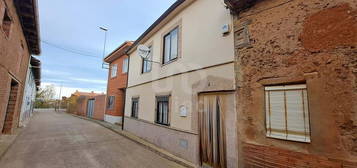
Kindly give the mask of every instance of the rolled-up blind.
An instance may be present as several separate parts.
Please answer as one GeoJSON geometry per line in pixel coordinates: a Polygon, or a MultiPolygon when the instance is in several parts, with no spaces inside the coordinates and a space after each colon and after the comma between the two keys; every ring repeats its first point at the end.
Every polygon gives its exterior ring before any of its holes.
{"type": "Polygon", "coordinates": [[[286,85],[282,86],[267,87],[265,88],[266,92],[265,94],[266,102],[266,120],[267,136],[270,137],[289,140],[305,142],[310,142],[310,137],[309,118],[307,96],[306,85],[286,85]]]}

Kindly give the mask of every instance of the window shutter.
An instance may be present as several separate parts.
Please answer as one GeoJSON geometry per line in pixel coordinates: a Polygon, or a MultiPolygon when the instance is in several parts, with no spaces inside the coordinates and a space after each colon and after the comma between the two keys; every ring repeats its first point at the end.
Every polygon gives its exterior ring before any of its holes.
{"type": "Polygon", "coordinates": [[[303,101],[303,97],[302,90],[292,90],[290,91],[285,91],[286,95],[287,118],[287,124],[288,122],[287,128],[288,136],[287,138],[291,140],[304,141],[305,141],[305,134],[306,136],[305,127],[305,123],[303,101]]]}
{"type": "Polygon", "coordinates": [[[271,129],[270,135],[271,137],[280,138],[286,138],[286,120],[285,113],[284,96],[284,92],[282,91],[269,91],[270,99],[270,127],[271,125],[270,131],[271,129]]]}

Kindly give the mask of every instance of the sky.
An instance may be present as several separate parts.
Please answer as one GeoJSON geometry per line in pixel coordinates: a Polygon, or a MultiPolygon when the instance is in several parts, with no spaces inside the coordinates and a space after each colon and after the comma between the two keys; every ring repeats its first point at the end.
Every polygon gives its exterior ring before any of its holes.
{"type": "Polygon", "coordinates": [[[107,43],[105,55],[110,53],[126,40],[135,41],[168,7],[176,1],[174,0],[76,0],[38,0],[41,44],[41,54],[38,58],[42,61],[42,81],[41,88],[50,85],[54,85],[57,93],[56,97],[59,97],[60,88],[62,88],[61,96],[69,96],[77,90],[89,92],[92,91],[101,93],[106,91],[108,69],[102,69],[102,65],[104,38],[104,32],[99,29],[99,25],[109,29],[107,39],[107,43]]]}

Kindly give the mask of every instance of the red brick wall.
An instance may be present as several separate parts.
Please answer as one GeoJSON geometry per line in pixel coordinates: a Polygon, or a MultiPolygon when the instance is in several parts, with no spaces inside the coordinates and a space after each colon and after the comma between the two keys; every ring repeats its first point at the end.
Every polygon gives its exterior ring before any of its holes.
{"type": "Polygon", "coordinates": [[[28,67],[30,56],[26,41],[24,35],[22,31],[21,24],[19,20],[12,0],[2,0],[0,3],[0,130],[2,130],[5,118],[7,106],[9,98],[10,87],[11,79],[14,78],[19,81],[18,96],[18,100],[15,106],[14,119],[14,123],[16,123],[11,126],[15,129],[18,125],[18,118],[20,111],[21,103],[24,87],[24,83],[26,79],[26,75],[28,67]],[[12,20],[12,23],[9,36],[7,38],[1,26],[3,15],[5,10],[5,6],[4,1],[9,10],[7,10],[12,20]]]}
{"type": "Polygon", "coordinates": [[[327,158],[322,156],[312,155],[280,149],[275,147],[269,147],[257,145],[249,144],[244,144],[243,150],[244,154],[245,168],[259,168],[294,167],[319,168],[353,168],[357,167],[357,163],[327,158]]]}
{"type": "MultiPolygon", "coordinates": [[[[250,42],[245,48],[237,45],[242,41],[236,36],[235,42],[237,46],[235,61],[237,92],[237,104],[238,120],[237,125],[240,141],[239,150],[240,156],[247,156],[247,164],[254,162],[258,165],[264,165],[270,163],[284,163],[286,167],[299,167],[294,164],[313,164],[316,168],[318,163],[325,158],[330,158],[325,162],[321,162],[321,167],[332,163],[333,167],[337,166],[331,160],[343,160],[357,162],[357,120],[356,116],[357,94],[357,59],[356,55],[357,51],[357,0],[295,0],[291,1],[281,0],[265,0],[259,2],[235,17],[234,25],[236,30],[247,25],[250,42]],[[307,87],[310,121],[311,143],[304,143],[275,139],[266,137],[264,87],[267,85],[288,84],[291,83],[306,83],[307,87]],[[269,153],[276,151],[263,148],[244,148],[244,143],[256,144],[263,146],[269,146],[291,152],[282,152],[278,150],[281,154],[269,153]],[[298,155],[294,152],[303,153],[307,155],[298,155]],[[272,154],[276,157],[267,157],[272,154]]],[[[244,158],[240,158],[240,166],[244,167],[244,158]]]]}
{"type": "Polygon", "coordinates": [[[109,69],[108,79],[108,83],[107,96],[115,96],[115,103],[113,109],[108,109],[106,110],[106,114],[114,116],[123,116],[123,112],[124,104],[125,94],[123,90],[124,89],[126,88],[127,78],[127,73],[123,73],[122,70],[123,63],[124,59],[129,57],[125,55],[117,59],[111,63],[110,62],[110,67],[115,64],[119,65],[118,66],[118,69],[117,76],[113,78],[109,77],[111,72],[109,69]]]}
{"type": "Polygon", "coordinates": [[[104,120],[105,107],[106,103],[106,95],[99,95],[101,96],[96,96],[95,99],[94,111],[93,118],[99,120],[104,120]]]}

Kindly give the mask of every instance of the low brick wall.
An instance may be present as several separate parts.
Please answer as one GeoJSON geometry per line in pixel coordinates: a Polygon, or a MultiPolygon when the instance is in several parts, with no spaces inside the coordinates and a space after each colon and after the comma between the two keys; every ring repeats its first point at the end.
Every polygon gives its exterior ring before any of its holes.
{"type": "Polygon", "coordinates": [[[307,168],[357,168],[357,162],[355,163],[333,159],[325,157],[307,154],[280,149],[279,148],[262,146],[250,144],[242,144],[244,145],[243,149],[244,165],[245,168],[274,168],[278,167],[280,168],[284,167],[289,168],[298,168],[302,167],[307,168]]]}

